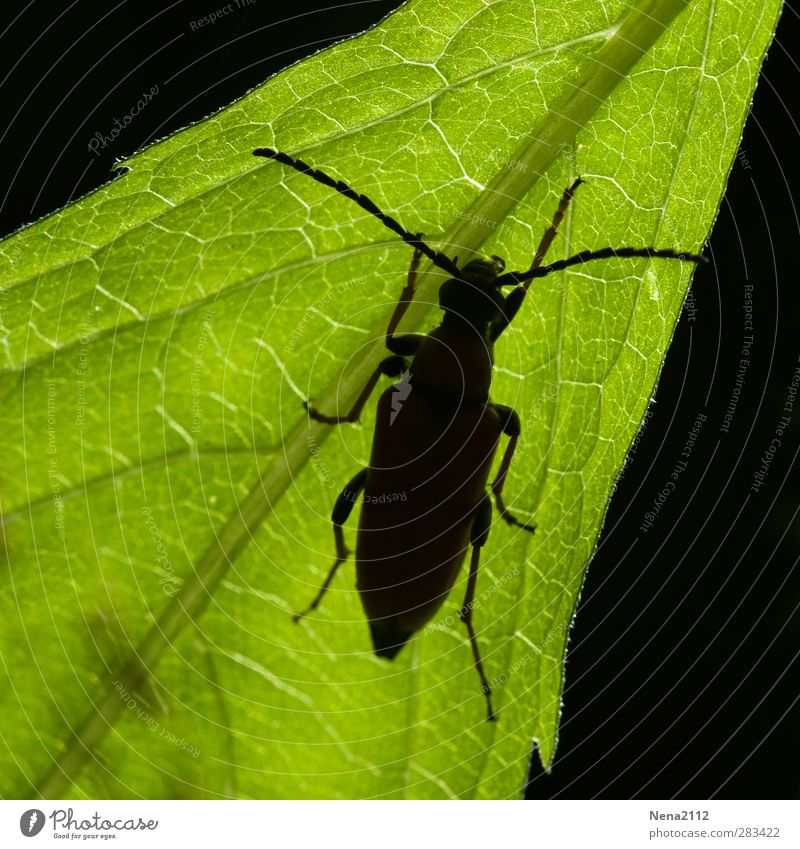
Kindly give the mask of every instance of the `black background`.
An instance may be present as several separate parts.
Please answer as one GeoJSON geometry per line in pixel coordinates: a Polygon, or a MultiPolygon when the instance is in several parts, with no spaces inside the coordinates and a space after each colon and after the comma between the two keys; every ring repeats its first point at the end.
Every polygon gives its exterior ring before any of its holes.
{"type": "MultiPolygon", "coordinates": [[[[800,133],[786,102],[800,87],[800,73],[789,48],[799,40],[796,10],[787,6],[765,65],[727,193],[707,251],[714,264],[699,270],[693,281],[694,316],[684,313],[662,375],[650,419],[613,500],[597,554],[591,566],[571,637],[560,742],[551,775],[544,775],[534,757],[528,798],[797,798],[800,794],[800,728],[798,647],[800,643],[796,451],[800,442],[800,404],[758,494],[748,491],[780,418],[785,394],[799,357],[797,252],[800,224],[792,195],[800,133]],[[698,412],[708,416],[676,491],[646,535],[638,527],[678,459],[698,412]],[[719,431],[736,380],[744,331],[743,290],[753,283],[754,339],[750,364],[729,433],[719,431]]],[[[266,0],[242,5],[212,26],[193,32],[189,25],[221,4],[123,2],[117,5],[41,2],[4,6],[8,23],[0,38],[0,91],[4,116],[0,155],[4,170],[0,233],[5,235],[108,181],[115,159],[219,109],[285,66],[381,19],[398,1],[333,5],[322,11],[304,2],[291,3],[292,20],[266,0]],[[86,145],[97,131],[105,134],[154,83],[160,91],[117,140],[94,156],[86,145]]]]}

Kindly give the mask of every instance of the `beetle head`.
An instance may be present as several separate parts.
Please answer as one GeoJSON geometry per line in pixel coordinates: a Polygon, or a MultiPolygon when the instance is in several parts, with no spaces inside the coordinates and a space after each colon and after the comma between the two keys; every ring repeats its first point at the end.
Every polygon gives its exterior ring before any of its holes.
{"type": "Polygon", "coordinates": [[[439,305],[446,313],[479,329],[495,321],[501,317],[505,299],[496,285],[496,280],[505,268],[505,262],[495,255],[488,259],[475,259],[466,264],[458,277],[452,277],[443,283],[439,291],[439,305]]]}

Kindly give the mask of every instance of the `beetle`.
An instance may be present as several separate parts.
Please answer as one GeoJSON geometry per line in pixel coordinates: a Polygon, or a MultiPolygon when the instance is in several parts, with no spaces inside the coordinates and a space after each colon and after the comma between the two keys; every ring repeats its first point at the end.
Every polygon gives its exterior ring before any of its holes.
{"type": "Polygon", "coordinates": [[[536,526],[516,518],[505,506],[503,489],[521,431],[520,418],[512,408],[490,401],[494,344],[516,316],[533,280],[587,261],[617,257],[661,258],[700,263],[704,257],[671,249],[631,248],[588,250],[546,266],[542,265],[581,178],[564,191],[527,272],[506,272],[504,260],[496,256],[474,259],[459,268],[456,260],[431,248],[419,233],[413,234],[345,183],[285,153],[262,147],[252,153],[288,166],[352,200],[415,249],[405,285],[386,329],[385,343],[390,355],[380,362],[350,410],[343,416],[327,415],[306,404],[311,419],[331,425],[356,422],[382,375],[403,379],[385,390],[379,397],[369,465],[358,472],[339,494],[331,514],[337,556],[320,590],[305,610],[295,615],[296,621],[316,609],[349,553],[342,530],[359,496],[363,494],[356,546],[357,588],[368,619],[375,655],[393,660],[412,635],[432,619],[453,587],[467,553],[471,549],[466,594],[458,615],[465,626],[490,721],[496,718],[472,620],[480,553],[490,531],[493,498],[501,519],[530,533],[536,526]],[[417,272],[423,255],[449,275],[439,289],[439,306],[445,312],[440,325],[428,334],[396,334],[396,330],[414,295],[417,272]],[[509,437],[495,479],[487,485],[494,457],[502,435],[509,437]],[[500,291],[507,286],[514,287],[506,297],[500,291]]]}

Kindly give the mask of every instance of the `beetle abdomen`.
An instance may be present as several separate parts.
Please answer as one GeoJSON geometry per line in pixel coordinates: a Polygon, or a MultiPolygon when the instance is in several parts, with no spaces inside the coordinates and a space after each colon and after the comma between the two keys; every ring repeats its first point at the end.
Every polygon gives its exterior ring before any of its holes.
{"type": "Polygon", "coordinates": [[[422,390],[415,391],[412,375],[410,395],[398,403],[395,386],[385,390],[378,403],[372,453],[363,496],[356,555],[357,586],[372,629],[376,653],[393,657],[408,637],[434,617],[454,583],[470,541],[470,532],[476,508],[484,495],[491,463],[501,432],[499,416],[491,405],[448,407],[437,403],[422,390]]]}

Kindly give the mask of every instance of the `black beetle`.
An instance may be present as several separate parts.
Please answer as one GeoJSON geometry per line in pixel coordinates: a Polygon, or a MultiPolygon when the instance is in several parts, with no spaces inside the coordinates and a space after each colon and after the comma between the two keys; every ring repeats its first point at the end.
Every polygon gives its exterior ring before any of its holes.
{"type": "Polygon", "coordinates": [[[341,563],[350,555],[341,529],[359,495],[363,495],[356,550],[357,587],[368,619],[376,655],[393,659],[413,633],[432,620],[454,584],[468,548],[472,549],[466,595],[459,613],[467,631],[490,721],[496,718],[471,619],[481,548],[487,540],[491,519],[491,495],[503,520],[532,533],[535,526],[518,520],[506,508],[501,494],[520,433],[520,418],[513,409],[490,401],[494,343],[517,314],[532,280],[586,261],[617,257],[649,257],[701,262],[703,257],[670,249],[625,248],[585,251],[546,266],[542,264],[580,179],[567,188],[526,272],[505,272],[505,263],[498,257],[471,260],[460,270],[456,261],[433,249],[346,184],[282,152],[264,148],[253,152],[291,167],[351,199],[415,248],[408,278],[386,331],[386,347],[392,354],[380,363],[349,412],[343,416],[327,416],[307,405],[311,418],[329,424],[356,421],[381,375],[403,378],[400,383],[388,388],[379,398],[369,466],[353,477],[337,499],[332,513],[337,557],[322,587],[301,617],[317,607],[341,563]],[[439,289],[439,303],[444,313],[441,325],[428,335],[394,333],[413,296],[418,265],[423,255],[450,275],[439,289]],[[503,433],[509,438],[497,475],[487,491],[487,483],[496,448],[503,433]],[[516,287],[505,297],[500,290],[505,286],[516,287]]]}

